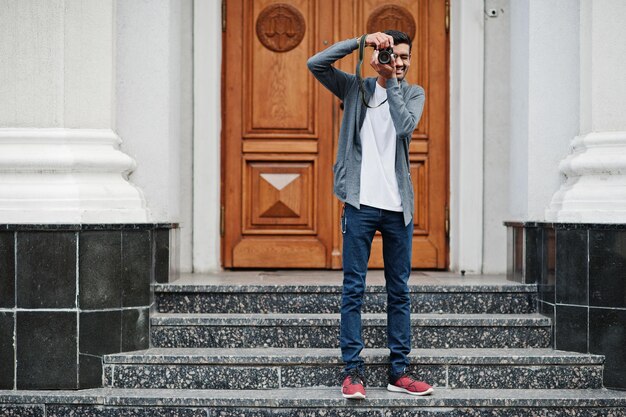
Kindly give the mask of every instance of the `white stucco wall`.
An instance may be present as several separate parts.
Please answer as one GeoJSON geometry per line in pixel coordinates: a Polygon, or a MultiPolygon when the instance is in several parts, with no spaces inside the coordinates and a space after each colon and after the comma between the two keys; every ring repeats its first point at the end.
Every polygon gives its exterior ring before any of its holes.
{"type": "Polygon", "coordinates": [[[512,217],[510,220],[524,220],[528,212],[528,136],[529,132],[528,119],[529,97],[527,92],[529,87],[529,0],[511,1],[510,8],[510,50],[515,52],[510,55],[510,80],[515,80],[510,86],[510,162],[509,195],[510,201],[509,210],[512,217]]]}
{"type": "Polygon", "coordinates": [[[183,0],[181,5],[180,46],[180,68],[181,103],[180,126],[181,132],[179,146],[180,144],[180,213],[179,217],[180,231],[180,272],[191,272],[193,268],[192,254],[193,222],[193,98],[193,0],[183,0]]]}
{"type": "Polygon", "coordinates": [[[221,173],[220,169],[221,151],[220,143],[221,125],[221,64],[222,42],[221,1],[194,1],[194,158],[193,169],[194,181],[193,196],[194,213],[193,226],[193,267],[196,272],[214,271],[221,269],[220,244],[220,185],[221,173]]]}
{"type": "Polygon", "coordinates": [[[577,134],[579,125],[580,63],[579,44],[580,11],[578,2],[567,0],[556,0],[548,2],[537,2],[526,0],[511,1],[511,157],[510,206],[513,219],[528,220],[544,220],[546,208],[560,184],[559,163],[568,152],[570,141],[577,134]]]}
{"type": "Polygon", "coordinates": [[[465,271],[471,273],[478,273],[482,272],[483,250],[483,134],[484,32],[484,0],[453,0],[451,4],[450,55],[450,237],[450,269],[456,271],[465,271]]]}
{"type": "Polygon", "coordinates": [[[483,273],[506,273],[506,229],[502,222],[510,219],[508,195],[510,148],[510,9],[510,0],[485,0],[485,11],[496,10],[497,16],[491,17],[486,13],[485,20],[484,120],[484,192],[483,215],[484,219],[483,268],[483,273]]]}

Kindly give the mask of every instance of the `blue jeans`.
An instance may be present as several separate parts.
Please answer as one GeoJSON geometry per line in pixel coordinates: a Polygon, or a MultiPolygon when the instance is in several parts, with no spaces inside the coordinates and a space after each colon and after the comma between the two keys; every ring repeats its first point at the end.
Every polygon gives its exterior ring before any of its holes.
{"type": "Polygon", "coordinates": [[[387,298],[387,337],[391,366],[390,372],[394,377],[402,374],[409,363],[408,356],[411,348],[410,299],[408,285],[411,268],[413,221],[405,227],[403,213],[390,211],[362,205],[360,210],[346,203],[341,225],[343,234],[343,269],[344,273],[341,310],[340,345],[345,366],[344,372],[348,372],[354,368],[364,371],[364,360],[359,356],[364,346],[362,337],[361,308],[365,292],[367,268],[372,242],[376,230],[381,231],[383,242],[384,275],[386,280],[387,298]]]}

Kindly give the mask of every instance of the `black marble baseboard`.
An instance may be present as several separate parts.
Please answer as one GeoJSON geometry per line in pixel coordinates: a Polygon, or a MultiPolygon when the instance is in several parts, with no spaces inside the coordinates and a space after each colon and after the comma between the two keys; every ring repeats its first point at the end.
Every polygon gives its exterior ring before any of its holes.
{"type": "Polygon", "coordinates": [[[82,389],[102,386],[102,356],[106,354],[147,348],[149,344],[149,312],[153,302],[152,284],[156,282],[168,282],[172,265],[172,224],[12,225],[2,224],[0,228],[0,389],[82,389]]]}
{"type": "Polygon", "coordinates": [[[578,224],[523,222],[507,222],[508,236],[508,279],[522,283],[538,283],[538,311],[553,320],[553,341],[555,349],[605,355],[606,361],[604,376],[604,386],[611,388],[626,389],[626,288],[626,224],[578,224]]]}

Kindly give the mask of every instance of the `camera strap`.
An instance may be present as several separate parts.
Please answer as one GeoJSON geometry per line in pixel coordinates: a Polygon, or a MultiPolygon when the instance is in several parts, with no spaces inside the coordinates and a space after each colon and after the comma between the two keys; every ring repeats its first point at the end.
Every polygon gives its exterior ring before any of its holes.
{"type": "Polygon", "coordinates": [[[368,108],[376,108],[382,105],[387,102],[387,98],[379,104],[375,106],[369,106],[365,98],[365,91],[361,68],[364,57],[365,42],[367,35],[367,33],[360,37],[359,46],[358,60],[356,68],[356,75],[359,87],[361,99],[364,105],[368,108]]]}

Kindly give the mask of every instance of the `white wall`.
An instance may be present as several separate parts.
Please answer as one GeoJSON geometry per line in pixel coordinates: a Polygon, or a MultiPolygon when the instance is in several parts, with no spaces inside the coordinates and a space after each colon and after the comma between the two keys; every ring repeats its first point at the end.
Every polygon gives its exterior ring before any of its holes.
{"type": "Polygon", "coordinates": [[[456,0],[451,2],[450,59],[450,80],[451,84],[450,113],[450,269],[457,271],[462,270],[472,273],[482,272],[483,250],[483,133],[484,59],[484,7],[483,0],[456,0]]]}
{"type": "Polygon", "coordinates": [[[483,234],[484,238],[483,249],[483,273],[504,273],[506,269],[506,228],[502,223],[510,219],[508,193],[509,182],[510,140],[510,51],[510,0],[485,0],[485,11],[495,9],[498,15],[494,17],[485,16],[485,55],[484,90],[484,171],[483,234]]]}
{"type": "Polygon", "coordinates": [[[180,272],[191,272],[193,268],[192,254],[193,222],[193,98],[193,0],[183,0],[181,4],[180,49],[180,60],[181,68],[180,72],[181,98],[180,127],[181,131],[180,140],[180,214],[179,218],[180,230],[180,272]]]}
{"type": "Polygon", "coordinates": [[[529,97],[527,92],[529,87],[529,0],[518,0],[510,2],[510,48],[512,52],[510,58],[510,80],[516,80],[511,84],[510,97],[510,180],[509,193],[510,203],[509,210],[512,217],[510,220],[525,220],[528,213],[528,119],[529,97]]]}
{"type": "Polygon", "coordinates": [[[221,154],[220,145],[221,123],[221,59],[222,43],[221,20],[221,5],[219,1],[209,1],[195,0],[194,5],[194,151],[193,248],[193,267],[196,273],[221,269],[220,244],[220,181],[221,177],[220,164],[221,154]]]}

